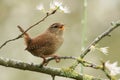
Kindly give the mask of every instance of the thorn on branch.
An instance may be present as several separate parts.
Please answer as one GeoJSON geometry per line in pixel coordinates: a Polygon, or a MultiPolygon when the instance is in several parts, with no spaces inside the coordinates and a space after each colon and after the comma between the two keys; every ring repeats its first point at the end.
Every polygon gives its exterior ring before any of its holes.
{"type": "Polygon", "coordinates": [[[108,37],[111,37],[111,34],[109,32],[108,37]]]}

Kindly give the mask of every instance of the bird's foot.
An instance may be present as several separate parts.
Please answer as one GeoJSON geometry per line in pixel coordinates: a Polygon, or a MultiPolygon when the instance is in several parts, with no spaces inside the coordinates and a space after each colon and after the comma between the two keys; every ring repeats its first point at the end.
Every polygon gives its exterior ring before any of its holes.
{"type": "Polygon", "coordinates": [[[40,65],[40,67],[47,66],[48,62],[47,62],[46,58],[43,58],[43,61],[40,65]]]}
{"type": "Polygon", "coordinates": [[[54,55],[55,60],[57,63],[60,62],[60,57],[56,55],[54,55]]]}

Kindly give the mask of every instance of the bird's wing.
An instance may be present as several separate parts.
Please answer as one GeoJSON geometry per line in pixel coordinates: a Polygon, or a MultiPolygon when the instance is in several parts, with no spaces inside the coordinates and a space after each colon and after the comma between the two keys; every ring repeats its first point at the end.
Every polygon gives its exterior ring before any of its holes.
{"type": "Polygon", "coordinates": [[[51,45],[52,45],[52,40],[51,42],[52,39],[48,36],[44,34],[45,35],[41,35],[33,39],[32,40],[30,44],[28,45],[26,49],[29,50],[34,50],[41,49],[45,47],[47,47],[51,45]]]}

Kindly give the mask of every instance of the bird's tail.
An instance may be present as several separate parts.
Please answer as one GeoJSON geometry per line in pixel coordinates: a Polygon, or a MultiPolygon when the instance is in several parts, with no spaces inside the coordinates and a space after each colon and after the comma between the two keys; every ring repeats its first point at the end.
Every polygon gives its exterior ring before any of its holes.
{"type": "Polygon", "coordinates": [[[23,27],[17,26],[22,33],[23,33],[25,42],[27,46],[28,46],[31,41],[31,39],[28,33],[23,30],[22,28],[23,27]]]}

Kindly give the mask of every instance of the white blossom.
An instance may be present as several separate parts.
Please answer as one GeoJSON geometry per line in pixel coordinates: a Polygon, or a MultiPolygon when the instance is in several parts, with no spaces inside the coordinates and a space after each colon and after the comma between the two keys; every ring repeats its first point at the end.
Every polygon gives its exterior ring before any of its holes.
{"type": "Polygon", "coordinates": [[[55,6],[52,1],[50,4],[50,9],[54,10],[55,9],[57,8],[55,6]]]}
{"type": "Polygon", "coordinates": [[[96,47],[92,45],[90,48],[90,50],[91,52],[95,50],[96,48],[96,47]]]}
{"type": "Polygon", "coordinates": [[[44,8],[43,4],[39,4],[36,8],[38,9],[36,10],[44,10],[44,8]]]}
{"type": "MultiPolygon", "coordinates": [[[[57,10],[61,12],[68,13],[70,13],[70,11],[67,6],[63,6],[63,3],[58,0],[52,0],[54,1],[50,2],[50,10],[53,10],[51,11],[56,10],[57,10]]],[[[36,7],[38,11],[39,10],[48,11],[46,10],[45,10],[43,4],[40,4],[36,7]]]]}
{"type": "Polygon", "coordinates": [[[120,74],[120,67],[117,67],[118,63],[119,62],[115,62],[112,64],[108,61],[104,63],[106,64],[105,65],[110,72],[110,74],[114,76],[118,74],[120,74]]]}
{"type": "Polygon", "coordinates": [[[69,11],[68,7],[64,6],[66,7],[60,6],[60,10],[64,12],[65,13],[70,13],[70,9],[69,11]]]}
{"type": "Polygon", "coordinates": [[[54,9],[53,10],[60,7],[61,5],[62,7],[62,2],[58,1],[59,0],[54,0],[54,1],[50,3],[50,9],[54,9]]]}
{"type": "Polygon", "coordinates": [[[63,8],[63,3],[57,0],[54,0],[54,1],[50,3],[50,9],[55,10],[55,9],[59,9],[61,11],[65,13],[70,13],[70,11],[67,6],[64,6],[63,8]]]}
{"type": "Polygon", "coordinates": [[[55,6],[59,7],[59,6],[63,5],[61,4],[63,3],[57,0],[54,1],[55,6]]]}
{"type": "Polygon", "coordinates": [[[108,48],[110,47],[103,47],[99,49],[102,53],[107,54],[108,52],[108,48]]]}

